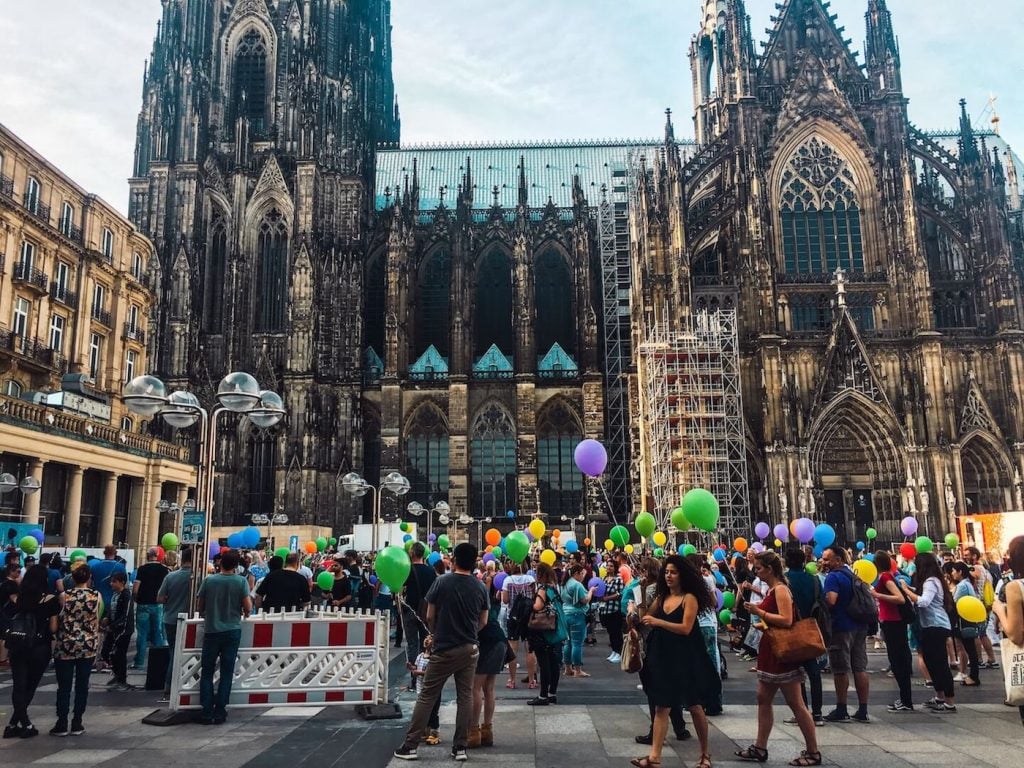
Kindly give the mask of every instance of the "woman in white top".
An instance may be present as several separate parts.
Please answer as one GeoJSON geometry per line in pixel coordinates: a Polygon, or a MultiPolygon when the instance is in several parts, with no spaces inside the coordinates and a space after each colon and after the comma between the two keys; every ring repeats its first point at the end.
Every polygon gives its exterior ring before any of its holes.
{"type": "MultiPolygon", "coordinates": [[[[536,583],[534,577],[525,572],[521,563],[507,562],[506,567],[508,575],[502,584],[501,597],[502,603],[499,622],[513,651],[517,655],[508,663],[509,677],[505,687],[512,689],[516,688],[516,677],[518,666],[518,653],[520,640],[526,640],[527,626],[509,625],[509,613],[515,604],[516,598],[521,595],[532,605],[536,590],[536,583]]],[[[527,647],[527,676],[524,681],[531,690],[537,688],[537,664],[536,657],[527,647]]]]}

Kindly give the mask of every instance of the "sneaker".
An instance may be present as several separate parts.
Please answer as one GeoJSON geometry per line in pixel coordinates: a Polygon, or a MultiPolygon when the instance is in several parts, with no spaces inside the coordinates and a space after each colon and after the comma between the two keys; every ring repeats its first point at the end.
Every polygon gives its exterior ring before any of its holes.
{"type": "Polygon", "coordinates": [[[923,706],[928,709],[934,711],[939,711],[945,706],[945,702],[936,698],[932,698],[925,702],[923,706]]]}
{"type": "Polygon", "coordinates": [[[70,735],[80,735],[85,733],[85,729],[81,719],[76,718],[72,720],[70,731],[70,735]]]}
{"type": "Polygon", "coordinates": [[[798,722],[795,716],[791,716],[784,719],[782,723],[789,725],[796,725],[798,722]]]}
{"type": "Polygon", "coordinates": [[[958,708],[954,705],[944,702],[940,708],[936,708],[935,711],[941,713],[956,713],[958,708]]]}
{"type": "Polygon", "coordinates": [[[417,747],[408,747],[404,745],[393,752],[394,757],[402,760],[413,761],[418,760],[417,747]]]}
{"type": "Polygon", "coordinates": [[[905,704],[900,700],[896,700],[886,708],[889,713],[912,712],[914,711],[914,706],[905,704]]]}
{"type": "Polygon", "coordinates": [[[967,678],[963,673],[959,673],[953,677],[954,683],[959,683],[964,682],[967,678]]]}
{"type": "Polygon", "coordinates": [[[465,747],[453,747],[451,754],[453,760],[462,762],[467,760],[467,753],[465,747]]]}
{"type": "Polygon", "coordinates": [[[622,658],[620,654],[617,653],[612,655],[609,659],[610,663],[617,664],[621,663],[622,658]]]}
{"type": "Polygon", "coordinates": [[[67,720],[58,720],[54,727],[49,732],[50,735],[55,736],[64,737],[70,734],[70,731],[67,720]]]}
{"type": "Polygon", "coordinates": [[[870,717],[866,710],[859,710],[852,715],[852,720],[861,723],[870,723],[871,721],[870,717]]]}
{"type": "Polygon", "coordinates": [[[550,704],[549,699],[545,697],[538,696],[534,698],[527,701],[527,705],[534,706],[546,706],[550,704]]]}
{"type": "Polygon", "coordinates": [[[820,713],[818,714],[812,714],[813,722],[816,727],[823,727],[827,724],[820,713]]]}
{"type": "Polygon", "coordinates": [[[982,664],[978,666],[988,669],[1000,669],[1000,664],[996,661],[989,661],[982,664]]]}
{"type": "Polygon", "coordinates": [[[839,723],[846,723],[851,722],[851,718],[846,709],[841,709],[837,707],[823,717],[826,722],[839,723]]]}
{"type": "Polygon", "coordinates": [[[615,653],[613,652],[609,654],[605,661],[612,662],[613,659],[615,655],[615,653]]]}

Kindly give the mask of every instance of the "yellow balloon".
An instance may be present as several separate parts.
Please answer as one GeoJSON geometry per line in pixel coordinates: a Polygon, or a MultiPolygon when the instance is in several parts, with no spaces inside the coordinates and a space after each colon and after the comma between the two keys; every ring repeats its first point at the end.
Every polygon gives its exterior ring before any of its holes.
{"type": "Polygon", "coordinates": [[[869,584],[873,583],[878,577],[878,571],[876,566],[871,562],[865,559],[854,562],[853,569],[858,576],[865,582],[869,584]]]}
{"type": "Polygon", "coordinates": [[[986,621],[987,617],[985,607],[981,600],[976,597],[970,596],[965,596],[956,601],[956,608],[959,616],[966,621],[972,623],[981,623],[986,621]]]}
{"type": "Polygon", "coordinates": [[[541,562],[551,566],[556,562],[556,553],[550,549],[546,549],[541,553],[540,558],[541,562]]]}
{"type": "Polygon", "coordinates": [[[600,566],[599,569],[599,576],[604,579],[607,575],[607,568],[604,566],[600,566]]]}
{"type": "Polygon", "coordinates": [[[545,524],[540,519],[534,519],[529,523],[528,529],[535,539],[540,539],[544,534],[546,530],[545,524]]]}
{"type": "Polygon", "coordinates": [[[780,540],[776,538],[774,541],[774,546],[777,548],[781,547],[782,544],[781,540],[780,540]]]}
{"type": "Polygon", "coordinates": [[[605,550],[609,551],[614,550],[615,546],[614,542],[610,539],[605,539],[604,546],[605,550]]]}
{"type": "Polygon", "coordinates": [[[633,545],[631,544],[627,544],[624,548],[625,553],[628,554],[632,554],[634,550],[633,545]]]}
{"type": "Polygon", "coordinates": [[[652,539],[655,545],[659,547],[663,547],[667,541],[667,537],[665,533],[661,531],[657,531],[652,535],[652,539]]]}

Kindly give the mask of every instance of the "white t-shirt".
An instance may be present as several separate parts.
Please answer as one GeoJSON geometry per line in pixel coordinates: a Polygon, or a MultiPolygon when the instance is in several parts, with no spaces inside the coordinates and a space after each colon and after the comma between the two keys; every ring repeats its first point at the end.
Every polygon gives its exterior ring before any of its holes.
{"type": "Polygon", "coordinates": [[[313,574],[310,568],[304,565],[300,565],[297,571],[300,574],[305,577],[308,581],[312,581],[313,577],[313,574]]]}
{"type": "Polygon", "coordinates": [[[756,577],[751,583],[753,588],[750,592],[750,597],[748,601],[751,605],[758,605],[763,601],[767,591],[767,586],[763,581],[756,577]]]}
{"type": "Polygon", "coordinates": [[[535,578],[527,574],[512,574],[507,576],[502,585],[502,592],[508,596],[508,603],[503,600],[499,613],[499,623],[503,630],[507,632],[507,619],[508,613],[517,595],[522,594],[531,595],[535,594],[535,578]]]}

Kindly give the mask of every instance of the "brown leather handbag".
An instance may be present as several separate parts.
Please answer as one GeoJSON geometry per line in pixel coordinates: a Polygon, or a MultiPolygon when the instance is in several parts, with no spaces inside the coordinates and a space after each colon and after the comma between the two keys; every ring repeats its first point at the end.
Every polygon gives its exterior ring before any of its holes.
{"type": "Polygon", "coordinates": [[[769,626],[764,632],[773,653],[780,662],[787,664],[800,664],[819,657],[826,652],[826,647],[816,619],[797,619],[789,628],[769,626]]]}

